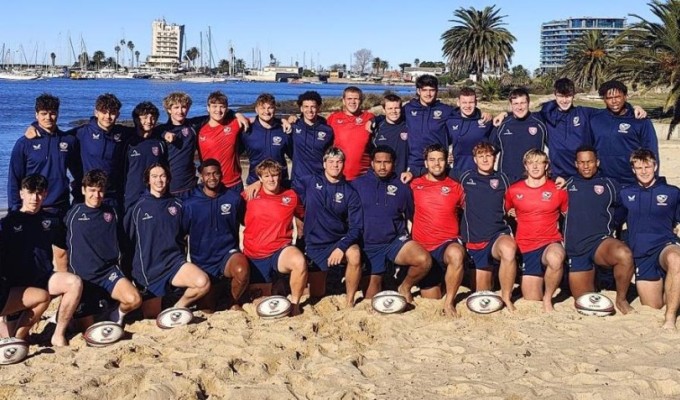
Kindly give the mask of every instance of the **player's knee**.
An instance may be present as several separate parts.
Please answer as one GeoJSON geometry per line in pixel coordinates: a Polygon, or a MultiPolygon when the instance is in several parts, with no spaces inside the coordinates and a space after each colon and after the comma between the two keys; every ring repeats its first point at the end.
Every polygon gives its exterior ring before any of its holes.
{"type": "Polygon", "coordinates": [[[210,288],[210,280],[206,274],[202,272],[200,274],[196,274],[196,275],[193,280],[194,286],[196,288],[207,292],[210,288]]]}
{"type": "Polygon", "coordinates": [[[517,249],[516,243],[511,240],[503,242],[499,249],[500,255],[501,260],[506,261],[510,261],[516,257],[517,249]]]}
{"type": "Polygon", "coordinates": [[[449,266],[461,267],[462,268],[465,255],[464,251],[462,246],[449,246],[446,250],[445,255],[447,262],[449,266]]]}
{"type": "Polygon", "coordinates": [[[432,259],[430,255],[425,251],[423,251],[416,254],[415,261],[415,266],[426,269],[430,270],[432,263],[432,259]]]}
{"type": "Polygon", "coordinates": [[[360,264],[361,260],[361,257],[359,247],[355,245],[353,245],[349,247],[345,253],[345,256],[348,264],[354,264],[352,265],[360,264]]]}
{"type": "Polygon", "coordinates": [[[64,283],[68,289],[66,290],[69,291],[78,291],[78,292],[82,291],[83,285],[82,279],[78,276],[74,274],[70,274],[64,279],[64,283]]]}
{"type": "Polygon", "coordinates": [[[626,262],[630,262],[631,264],[633,260],[633,256],[632,252],[628,246],[622,245],[617,247],[614,254],[619,263],[626,262]]]}
{"type": "Polygon", "coordinates": [[[125,304],[129,309],[135,309],[140,307],[142,303],[142,298],[138,291],[134,290],[131,290],[123,294],[121,301],[121,303],[125,304]]]}

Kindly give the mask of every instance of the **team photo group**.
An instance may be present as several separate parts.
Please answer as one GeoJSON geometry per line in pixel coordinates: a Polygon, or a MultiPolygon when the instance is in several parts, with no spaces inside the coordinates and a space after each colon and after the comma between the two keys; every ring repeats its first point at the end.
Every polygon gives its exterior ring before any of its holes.
{"type": "Polygon", "coordinates": [[[607,81],[598,89],[605,108],[574,106],[575,84],[565,77],[554,82],[554,98],[530,112],[530,93],[519,87],[508,94],[509,112],[493,116],[478,109],[475,89],[461,88],[455,108],[438,100],[438,78],[427,74],[416,79],[416,97],[407,101],[392,93],[383,95],[381,116],[362,109],[362,89],[350,85],[342,93],[342,110],[321,117],[322,97],[315,91],[303,92],[296,101],[300,112],[284,119],[277,113],[275,96],[263,92],[255,101],[255,118],[231,111],[226,94],[213,91],[205,101],[207,115],[189,116],[192,100],[186,93],[172,92],[164,98],[161,110],[151,102],[139,102],[132,112],[133,128],[117,124],[122,104],[113,93],[99,95],[89,122],[65,132],[58,127],[59,97],[45,93],[35,99],[35,120],[13,146],[8,171],[8,214],[0,222],[0,310],[5,364],[22,361],[36,337],[29,334],[54,299],[59,297],[50,345],[68,346],[70,337],[80,332],[90,346],[106,346],[123,337],[125,320],[153,318],[162,329],[191,323],[194,311],[241,310],[244,303],[253,302],[261,318],[295,316],[327,294],[343,294],[346,308],[368,300],[377,312],[390,313],[411,309],[414,295],[441,300],[443,315],[459,317],[460,285],[470,288],[465,298],[470,310],[484,314],[504,308],[511,313],[518,298],[540,302],[545,312],[552,312],[557,292],[572,294],[576,309],[592,316],[635,312],[628,301],[634,292],[642,305],[664,310],[663,329],[675,329],[680,297],[680,249],[675,229],[680,220],[680,191],[660,176],[657,135],[644,110],[627,102],[627,87],[619,81],[607,81]],[[615,290],[613,301],[597,293],[600,289],[615,290]],[[247,157],[248,172],[241,171],[247,157]]]}

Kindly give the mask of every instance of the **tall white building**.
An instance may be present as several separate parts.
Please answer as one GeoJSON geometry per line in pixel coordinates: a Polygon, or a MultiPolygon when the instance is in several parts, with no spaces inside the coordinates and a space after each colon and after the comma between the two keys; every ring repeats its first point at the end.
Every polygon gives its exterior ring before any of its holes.
{"type": "Polygon", "coordinates": [[[181,62],[184,44],[184,25],[169,24],[163,19],[152,21],[152,43],[151,54],[147,59],[147,66],[165,70],[174,70],[178,68],[181,62]]]}

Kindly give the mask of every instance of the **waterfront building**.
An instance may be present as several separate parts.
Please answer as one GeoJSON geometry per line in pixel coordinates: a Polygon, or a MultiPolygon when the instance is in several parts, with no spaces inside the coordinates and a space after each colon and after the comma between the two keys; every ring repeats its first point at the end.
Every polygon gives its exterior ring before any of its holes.
{"type": "Polygon", "coordinates": [[[147,66],[160,70],[177,70],[180,64],[183,52],[184,42],[184,25],[172,24],[167,23],[164,19],[152,21],[152,43],[151,54],[147,58],[147,66]]]}

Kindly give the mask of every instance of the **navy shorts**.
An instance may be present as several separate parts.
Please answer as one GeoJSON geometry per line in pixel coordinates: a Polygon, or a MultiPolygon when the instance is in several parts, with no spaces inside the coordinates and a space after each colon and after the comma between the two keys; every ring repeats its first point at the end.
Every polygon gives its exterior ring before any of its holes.
{"type": "Polygon", "coordinates": [[[571,255],[567,254],[567,261],[569,272],[581,272],[590,271],[594,269],[595,265],[594,258],[597,251],[599,247],[605,239],[610,238],[610,236],[603,236],[602,239],[589,249],[589,251],[584,254],[578,255],[571,255]]]}
{"type": "Polygon", "coordinates": [[[372,275],[381,275],[386,272],[388,263],[394,263],[398,254],[406,243],[412,240],[408,236],[404,235],[394,239],[392,242],[385,244],[381,244],[365,245],[363,249],[365,262],[369,273],[372,275]]]}
{"type": "Polygon", "coordinates": [[[492,254],[492,250],[494,245],[500,236],[508,234],[506,233],[501,233],[496,235],[489,240],[484,248],[476,250],[472,249],[466,249],[472,262],[472,267],[477,270],[484,270],[486,271],[491,270],[495,267],[500,265],[500,260],[495,259],[492,254]]]}
{"type": "Polygon", "coordinates": [[[545,273],[545,267],[542,263],[542,258],[543,254],[547,247],[553,243],[551,243],[534,250],[526,253],[522,253],[522,261],[520,264],[520,268],[522,275],[543,277],[545,273]]]}
{"type": "Polygon", "coordinates": [[[231,249],[223,258],[220,263],[216,263],[211,265],[201,265],[199,266],[209,277],[214,278],[220,278],[220,279],[224,277],[224,272],[227,264],[230,258],[235,254],[241,253],[238,249],[231,249]]]}
{"type": "Polygon", "coordinates": [[[159,277],[156,277],[155,281],[150,282],[148,286],[135,282],[142,296],[143,300],[148,300],[157,297],[161,297],[174,290],[176,288],[171,285],[172,280],[186,262],[187,261],[175,266],[159,277]]]}
{"type": "Polygon", "coordinates": [[[430,252],[432,260],[432,265],[427,275],[419,282],[416,284],[422,289],[428,289],[440,285],[444,280],[447,265],[444,261],[444,254],[449,245],[456,243],[463,245],[460,239],[454,239],[445,242],[430,252]]]}
{"type": "Polygon", "coordinates": [[[635,268],[635,277],[636,281],[640,280],[647,281],[655,281],[665,278],[666,273],[660,265],[660,256],[662,251],[667,247],[671,245],[678,245],[678,242],[671,242],[659,247],[651,254],[646,256],[634,258],[635,268]]]}
{"type": "Polygon", "coordinates": [[[307,246],[306,251],[306,256],[310,259],[311,263],[309,270],[311,272],[319,272],[317,271],[327,272],[329,268],[328,263],[328,258],[333,251],[337,248],[337,244],[334,243],[325,247],[313,247],[307,246]]]}
{"type": "Polygon", "coordinates": [[[252,284],[271,283],[280,275],[278,269],[278,263],[281,253],[290,246],[285,246],[268,257],[257,259],[249,259],[250,269],[250,283],[252,284]]]}

